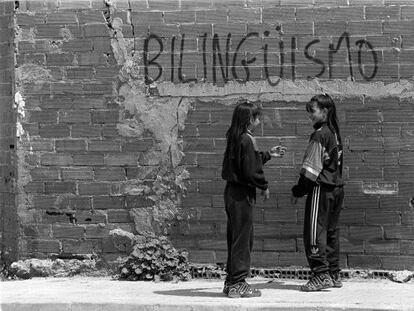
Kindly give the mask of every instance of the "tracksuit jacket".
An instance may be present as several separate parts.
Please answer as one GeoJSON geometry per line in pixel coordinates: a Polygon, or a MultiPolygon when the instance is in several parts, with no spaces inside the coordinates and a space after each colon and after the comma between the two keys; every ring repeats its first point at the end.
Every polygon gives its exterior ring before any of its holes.
{"type": "Polygon", "coordinates": [[[333,273],[339,271],[339,230],[337,226],[343,202],[344,193],[343,188],[344,182],[342,177],[343,153],[342,147],[334,131],[325,123],[319,123],[314,126],[315,130],[310,137],[308,146],[305,153],[298,183],[292,188],[292,192],[295,197],[300,197],[307,195],[305,210],[304,230],[303,235],[306,255],[311,269],[314,273],[321,273],[329,271],[333,273]]]}

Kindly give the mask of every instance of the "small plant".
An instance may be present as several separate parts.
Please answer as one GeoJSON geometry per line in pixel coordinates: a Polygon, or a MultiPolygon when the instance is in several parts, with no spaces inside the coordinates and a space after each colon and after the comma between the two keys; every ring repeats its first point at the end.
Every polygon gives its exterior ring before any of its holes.
{"type": "Polygon", "coordinates": [[[134,245],[132,251],[120,267],[120,278],[128,280],[143,280],[148,281],[152,280],[156,281],[160,280],[164,281],[175,280],[189,280],[191,276],[187,258],[188,256],[187,252],[179,251],[173,247],[165,237],[148,237],[138,240],[134,245]]]}

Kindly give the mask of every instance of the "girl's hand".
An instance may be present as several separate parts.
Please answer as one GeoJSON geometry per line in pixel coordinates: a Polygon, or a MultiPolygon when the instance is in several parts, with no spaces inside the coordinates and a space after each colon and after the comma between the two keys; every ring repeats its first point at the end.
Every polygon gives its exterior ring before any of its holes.
{"type": "Polygon", "coordinates": [[[279,158],[283,157],[287,148],[280,145],[276,145],[278,146],[275,146],[270,149],[270,153],[271,157],[279,158]]]}
{"type": "Polygon", "coordinates": [[[269,189],[265,189],[267,190],[262,190],[261,194],[263,195],[263,201],[265,201],[269,199],[270,197],[270,193],[269,189]]]}

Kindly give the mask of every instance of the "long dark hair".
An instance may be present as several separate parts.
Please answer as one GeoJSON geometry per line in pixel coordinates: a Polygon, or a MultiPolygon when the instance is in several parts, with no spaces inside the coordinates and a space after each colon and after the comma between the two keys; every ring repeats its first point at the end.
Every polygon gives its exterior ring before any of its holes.
{"type": "Polygon", "coordinates": [[[328,112],[327,115],[327,123],[329,128],[336,134],[339,142],[342,146],[342,141],[340,133],[338,117],[337,118],[336,108],[335,104],[332,98],[327,94],[319,94],[321,95],[317,95],[313,96],[306,106],[306,110],[309,112],[312,112],[312,108],[315,102],[320,109],[326,108],[328,112]]]}
{"type": "Polygon", "coordinates": [[[259,105],[247,101],[243,101],[238,103],[233,112],[232,119],[230,127],[227,131],[226,136],[227,140],[227,144],[225,153],[229,158],[233,158],[236,152],[236,147],[237,147],[242,133],[246,132],[252,120],[253,120],[261,115],[261,109],[259,105]]]}

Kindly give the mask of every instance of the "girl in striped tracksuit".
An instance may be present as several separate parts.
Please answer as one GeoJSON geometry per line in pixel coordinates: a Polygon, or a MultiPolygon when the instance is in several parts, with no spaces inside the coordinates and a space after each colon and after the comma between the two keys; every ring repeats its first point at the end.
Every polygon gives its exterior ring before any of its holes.
{"type": "Polygon", "coordinates": [[[338,221],[344,198],[342,171],[342,145],[335,104],[328,94],[315,95],[305,107],[315,129],[310,137],[309,144],[305,153],[298,183],[292,189],[291,203],[296,204],[297,198],[307,195],[305,207],[304,234],[304,240],[306,256],[313,275],[308,282],[301,287],[301,291],[317,291],[325,288],[342,286],[339,274],[339,234],[338,221]]]}

